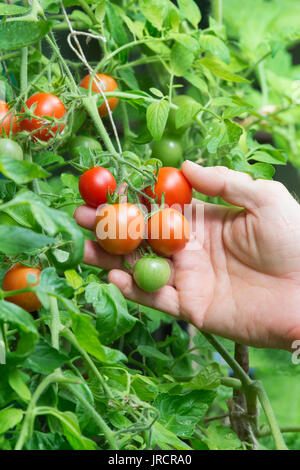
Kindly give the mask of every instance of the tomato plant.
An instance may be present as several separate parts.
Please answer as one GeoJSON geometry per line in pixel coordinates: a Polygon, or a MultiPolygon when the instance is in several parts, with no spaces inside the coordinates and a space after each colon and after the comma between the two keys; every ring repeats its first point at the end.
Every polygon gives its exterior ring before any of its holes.
{"type": "MultiPolygon", "coordinates": [[[[40,273],[41,272],[39,268],[35,268],[23,266],[17,262],[15,265],[8,270],[3,279],[2,285],[3,291],[15,291],[24,289],[28,287],[35,286],[39,283],[40,273]],[[36,279],[35,281],[29,281],[28,276],[32,277],[36,279]]],[[[29,312],[33,312],[41,307],[41,304],[37,296],[34,292],[26,292],[7,297],[6,299],[11,302],[21,307],[25,310],[29,312]]]]}
{"type": "Polygon", "coordinates": [[[152,249],[158,254],[168,256],[175,254],[184,248],[190,237],[190,227],[188,222],[184,216],[179,212],[171,208],[165,208],[151,216],[148,222],[148,241],[152,249]]]}
{"type": "MultiPolygon", "coordinates": [[[[288,352],[250,349],[250,372],[247,348],[232,341],[197,331],[179,319],[179,314],[188,319],[189,312],[177,312],[177,318],[165,314],[171,301],[178,306],[178,287],[187,281],[172,275],[170,287],[156,291],[168,282],[171,268],[184,260],[192,226],[180,211],[192,200],[192,188],[179,169],[184,158],[206,167],[218,165],[245,172],[255,179],[272,179],[288,161],[295,182],[300,169],[299,57],[298,52],[300,20],[298,0],[258,0],[242,3],[237,0],[109,0],[11,0],[0,4],[0,278],[0,450],[167,450],[188,451],[202,449],[272,449],[299,448],[299,407],[296,399],[299,373],[288,352]],[[124,292],[132,299],[137,291],[140,304],[126,299],[111,280],[124,280],[124,292]],[[179,211],[153,204],[177,205],[179,211]],[[151,308],[158,299],[162,312],[151,308]],[[119,272],[109,273],[111,267],[127,272],[119,272]],[[147,204],[145,213],[140,201],[147,204]],[[285,430],[295,431],[283,436],[285,430]]],[[[209,197],[194,191],[194,197],[210,204],[224,205],[221,197],[209,197]]],[[[222,292],[217,292],[219,305],[231,330],[222,292]]],[[[201,283],[210,302],[208,276],[201,283]]],[[[198,301],[186,290],[191,304],[198,301]]],[[[203,260],[210,247],[203,245],[203,260]]],[[[224,276],[216,269],[212,276],[224,276]]]]}
{"type": "Polygon", "coordinates": [[[180,139],[174,136],[168,134],[164,134],[160,141],[154,142],[152,146],[152,156],[162,161],[163,166],[170,167],[178,167],[182,161],[183,151],[180,139]]]}
{"type": "Polygon", "coordinates": [[[161,204],[163,193],[164,195],[164,202],[168,207],[179,206],[183,210],[185,205],[191,204],[192,196],[192,188],[181,171],[171,167],[163,167],[159,169],[156,182],[153,191],[151,187],[147,187],[144,191],[146,195],[150,196],[155,199],[156,197],[158,203],[161,204]]]}
{"type": "Polygon", "coordinates": [[[107,195],[112,194],[115,190],[117,186],[116,180],[110,171],[105,168],[99,167],[95,167],[87,171],[80,177],[79,184],[79,190],[82,197],[87,204],[92,207],[97,207],[107,201],[107,195]]]}
{"type": "MultiPolygon", "coordinates": [[[[58,132],[63,132],[64,124],[59,124],[51,125],[51,120],[56,119],[61,119],[66,113],[66,108],[60,99],[55,95],[48,93],[36,93],[29,98],[26,102],[26,107],[32,115],[39,117],[37,118],[33,117],[22,119],[20,123],[21,129],[30,133],[31,133],[33,139],[39,139],[43,141],[47,141],[53,137],[58,132]]],[[[23,108],[21,112],[25,113],[25,108],[23,108]]]]}
{"type": "Polygon", "coordinates": [[[163,258],[156,257],[144,256],[135,263],[134,268],[134,279],[137,285],[143,290],[147,292],[154,292],[166,285],[170,278],[171,271],[168,262],[163,258]]]}
{"type": "Polygon", "coordinates": [[[110,254],[121,255],[129,254],[138,247],[141,242],[144,235],[145,228],[144,217],[142,213],[138,207],[129,203],[123,203],[119,204],[106,205],[97,213],[95,230],[99,245],[110,254]]]}

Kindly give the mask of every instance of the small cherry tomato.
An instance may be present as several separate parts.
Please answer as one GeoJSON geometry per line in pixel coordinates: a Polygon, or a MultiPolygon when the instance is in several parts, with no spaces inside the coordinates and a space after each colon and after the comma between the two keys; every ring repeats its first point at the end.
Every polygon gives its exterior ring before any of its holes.
{"type": "Polygon", "coordinates": [[[79,155],[78,154],[78,149],[79,147],[83,147],[89,150],[98,152],[102,151],[102,147],[100,143],[96,139],[86,136],[75,136],[70,142],[69,147],[69,151],[72,157],[74,158],[79,155]]]}
{"type": "MultiPolygon", "coordinates": [[[[192,188],[182,172],[178,169],[170,167],[161,167],[158,172],[157,180],[154,187],[154,193],[151,187],[148,187],[144,189],[145,194],[154,199],[156,198],[159,205],[161,202],[163,192],[165,195],[164,203],[169,207],[174,205],[179,206],[175,208],[183,210],[185,205],[190,203],[192,199],[192,188]]],[[[150,203],[146,203],[147,207],[150,203]]]]}
{"type": "MultiPolygon", "coordinates": [[[[178,110],[171,108],[169,114],[166,126],[168,130],[172,133],[176,134],[181,134],[189,127],[190,127],[193,121],[192,119],[187,122],[182,126],[178,128],[176,125],[176,114],[178,110]]],[[[175,104],[180,108],[187,105],[191,106],[195,104],[196,102],[193,98],[187,95],[178,95],[172,100],[174,105],[175,104]]]]}
{"type": "MultiPolygon", "coordinates": [[[[34,132],[31,137],[33,141],[37,139],[48,142],[54,136],[50,133],[56,134],[58,132],[61,133],[65,126],[65,123],[57,124],[53,124],[52,121],[47,120],[47,117],[61,119],[66,113],[66,109],[62,101],[55,95],[48,93],[38,93],[31,96],[25,103],[30,112],[39,118],[25,118],[20,121],[20,128],[30,133],[34,132]]],[[[25,109],[23,108],[21,112],[24,113],[25,109]]]]}
{"type": "Polygon", "coordinates": [[[95,231],[98,242],[103,249],[110,254],[121,255],[129,254],[138,247],[142,240],[145,230],[144,216],[138,207],[130,203],[122,203],[120,204],[113,204],[107,205],[101,208],[96,217],[95,231]]]}
{"type": "Polygon", "coordinates": [[[153,257],[145,256],[137,261],[134,267],[134,279],[137,285],[143,290],[147,292],[154,292],[161,288],[167,284],[169,280],[171,272],[169,264],[164,258],[157,257],[153,257]]]}
{"type": "Polygon", "coordinates": [[[96,167],[88,170],[80,176],[79,185],[79,191],[84,201],[90,206],[95,208],[102,204],[107,203],[107,196],[108,192],[111,194],[116,190],[117,186],[116,180],[110,171],[105,168],[101,167],[96,167]]]}
{"type": "MultiPolygon", "coordinates": [[[[39,268],[28,267],[24,266],[17,262],[13,267],[8,270],[3,279],[2,285],[2,289],[5,291],[19,290],[24,289],[29,286],[36,286],[39,282],[41,272],[39,268]],[[36,282],[32,283],[29,283],[27,277],[32,274],[36,279],[36,282]]],[[[37,296],[34,292],[29,292],[6,297],[5,300],[13,303],[19,306],[28,312],[32,312],[40,308],[41,304],[37,296]]]]}
{"type": "MultiPolygon", "coordinates": [[[[91,90],[96,93],[100,93],[100,87],[105,92],[113,92],[118,86],[116,81],[111,76],[104,74],[98,73],[93,79],[91,90]],[[98,77],[100,81],[95,78],[98,77]]],[[[91,74],[87,74],[81,81],[79,85],[80,86],[88,90],[91,78],[91,74]]],[[[110,110],[113,111],[116,107],[118,103],[119,99],[115,97],[111,97],[107,99],[110,110]]],[[[102,103],[98,110],[101,117],[104,117],[108,115],[108,111],[106,103],[102,103]]]]}
{"type": "Polygon", "coordinates": [[[8,138],[4,138],[0,139],[0,156],[4,155],[18,160],[23,160],[23,151],[20,145],[16,142],[8,138]]]}
{"type": "Polygon", "coordinates": [[[164,134],[160,141],[155,141],[152,145],[152,157],[160,159],[164,166],[171,167],[177,167],[181,162],[183,155],[183,151],[182,146],[180,140],[177,136],[173,136],[169,134],[164,134]]]}
{"type": "Polygon", "coordinates": [[[149,244],[154,251],[160,255],[169,256],[174,254],[180,251],[184,248],[190,237],[190,227],[186,218],[179,212],[171,208],[166,208],[151,216],[148,222],[148,240],[149,244]]]}
{"type": "Polygon", "coordinates": [[[2,100],[0,100],[0,135],[5,135],[10,136],[10,132],[13,136],[18,130],[18,125],[16,116],[11,113],[13,112],[9,112],[10,110],[6,102],[2,100]]]}

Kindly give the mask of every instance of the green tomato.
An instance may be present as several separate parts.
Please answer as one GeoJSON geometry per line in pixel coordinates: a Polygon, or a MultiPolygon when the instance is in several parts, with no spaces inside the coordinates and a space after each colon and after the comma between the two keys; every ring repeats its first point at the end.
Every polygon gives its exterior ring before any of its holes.
{"type": "Polygon", "coordinates": [[[158,159],[162,162],[163,166],[172,167],[178,167],[181,162],[183,155],[183,151],[180,139],[176,136],[169,134],[164,134],[160,141],[155,141],[152,145],[152,157],[158,159]]]}
{"type": "Polygon", "coordinates": [[[166,285],[169,280],[171,272],[170,267],[168,263],[164,258],[158,257],[151,257],[147,256],[142,258],[137,261],[134,267],[134,279],[139,288],[147,292],[154,292],[166,285]]]}
{"type": "MultiPolygon", "coordinates": [[[[166,126],[169,131],[173,133],[181,134],[189,127],[190,127],[193,121],[192,119],[188,122],[179,128],[176,127],[176,116],[177,110],[171,108],[169,114],[166,126]]],[[[195,100],[191,97],[187,95],[178,95],[172,100],[173,104],[177,105],[179,108],[185,105],[191,104],[189,105],[195,104],[195,100]]]]}
{"type": "Polygon", "coordinates": [[[4,155],[18,160],[23,160],[23,151],[20,145],[16,142],[8,138],[1,138],[0,141],[0,156],[4,155]]]}
{"type": "Polygon", "coordinates": [[[102,151],[102,147],[100,143],[95,139],[87,136],[76,136],[71,140],[70,144],[69,151],[72,157],[74,158],[79,155],[78,154],[78,148],[81,147],[92,150],[93,151],[102,151]]]}

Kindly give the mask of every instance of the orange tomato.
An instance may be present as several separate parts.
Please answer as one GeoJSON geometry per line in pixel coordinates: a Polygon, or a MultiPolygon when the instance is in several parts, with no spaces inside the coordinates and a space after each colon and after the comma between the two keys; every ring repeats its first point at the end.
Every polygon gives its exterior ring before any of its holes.
{"type": "MultiPolygon", "coordinates": [[[[39,282],[41,272],[39,268],[28,267],[24,266],[19,263],[15,263],[7,272],[4,277],[2,284],[2,289],[5,291],[20,290],[25,288],[29,286],[36,286],[39,282]],[[29,283],[27,277],[29,275],[34,275],[37,280],[33,283],[29,283]]],[[[6,297],[5,300],[13,303],[21,307],[28,312],[32,312],[40,308],[41,304],[37,296],[34,292],[29,292],[6,297]]]]}
{"type": "MultiPolygon", "coordinates": [[[[105,92],[111,92],[115,90],[118,86],[116,81],[111,76],[104,74],[98,73],[93,79],[91,90],[96,93],[100,93],[100,87],[105,92]],[[100,81],[95,78],[98,77],[100,81]]],[[[87,74],[81,81],[79,85],[80,86],[88,90],[91,78],[91,74],[87,74]]],[[[113,111],[118,104],[119,100],[115,97],[111,97],[107,99],[110,110],[113,111]]],[[[108,115],[108,111],[105,101],[98,109],[100,116],[104,117],[108,115]]]]}

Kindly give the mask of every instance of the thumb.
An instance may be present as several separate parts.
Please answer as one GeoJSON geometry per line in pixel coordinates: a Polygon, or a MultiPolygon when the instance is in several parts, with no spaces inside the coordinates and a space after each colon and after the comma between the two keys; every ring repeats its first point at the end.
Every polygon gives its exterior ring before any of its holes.
{"type": "Polygon", "coordinates": [[[248,174],[232,170],[222,166],[208,167],[203,167],[191,161],[184,161],[181,168],[183,173],[194,189],[201,193],[211,197],[221,196],[228,203],[241,207],[244,207],[250,210],[260,205],[260,201],[262,188],[260,184],[261,180],[254,181],[248,174]]]}

